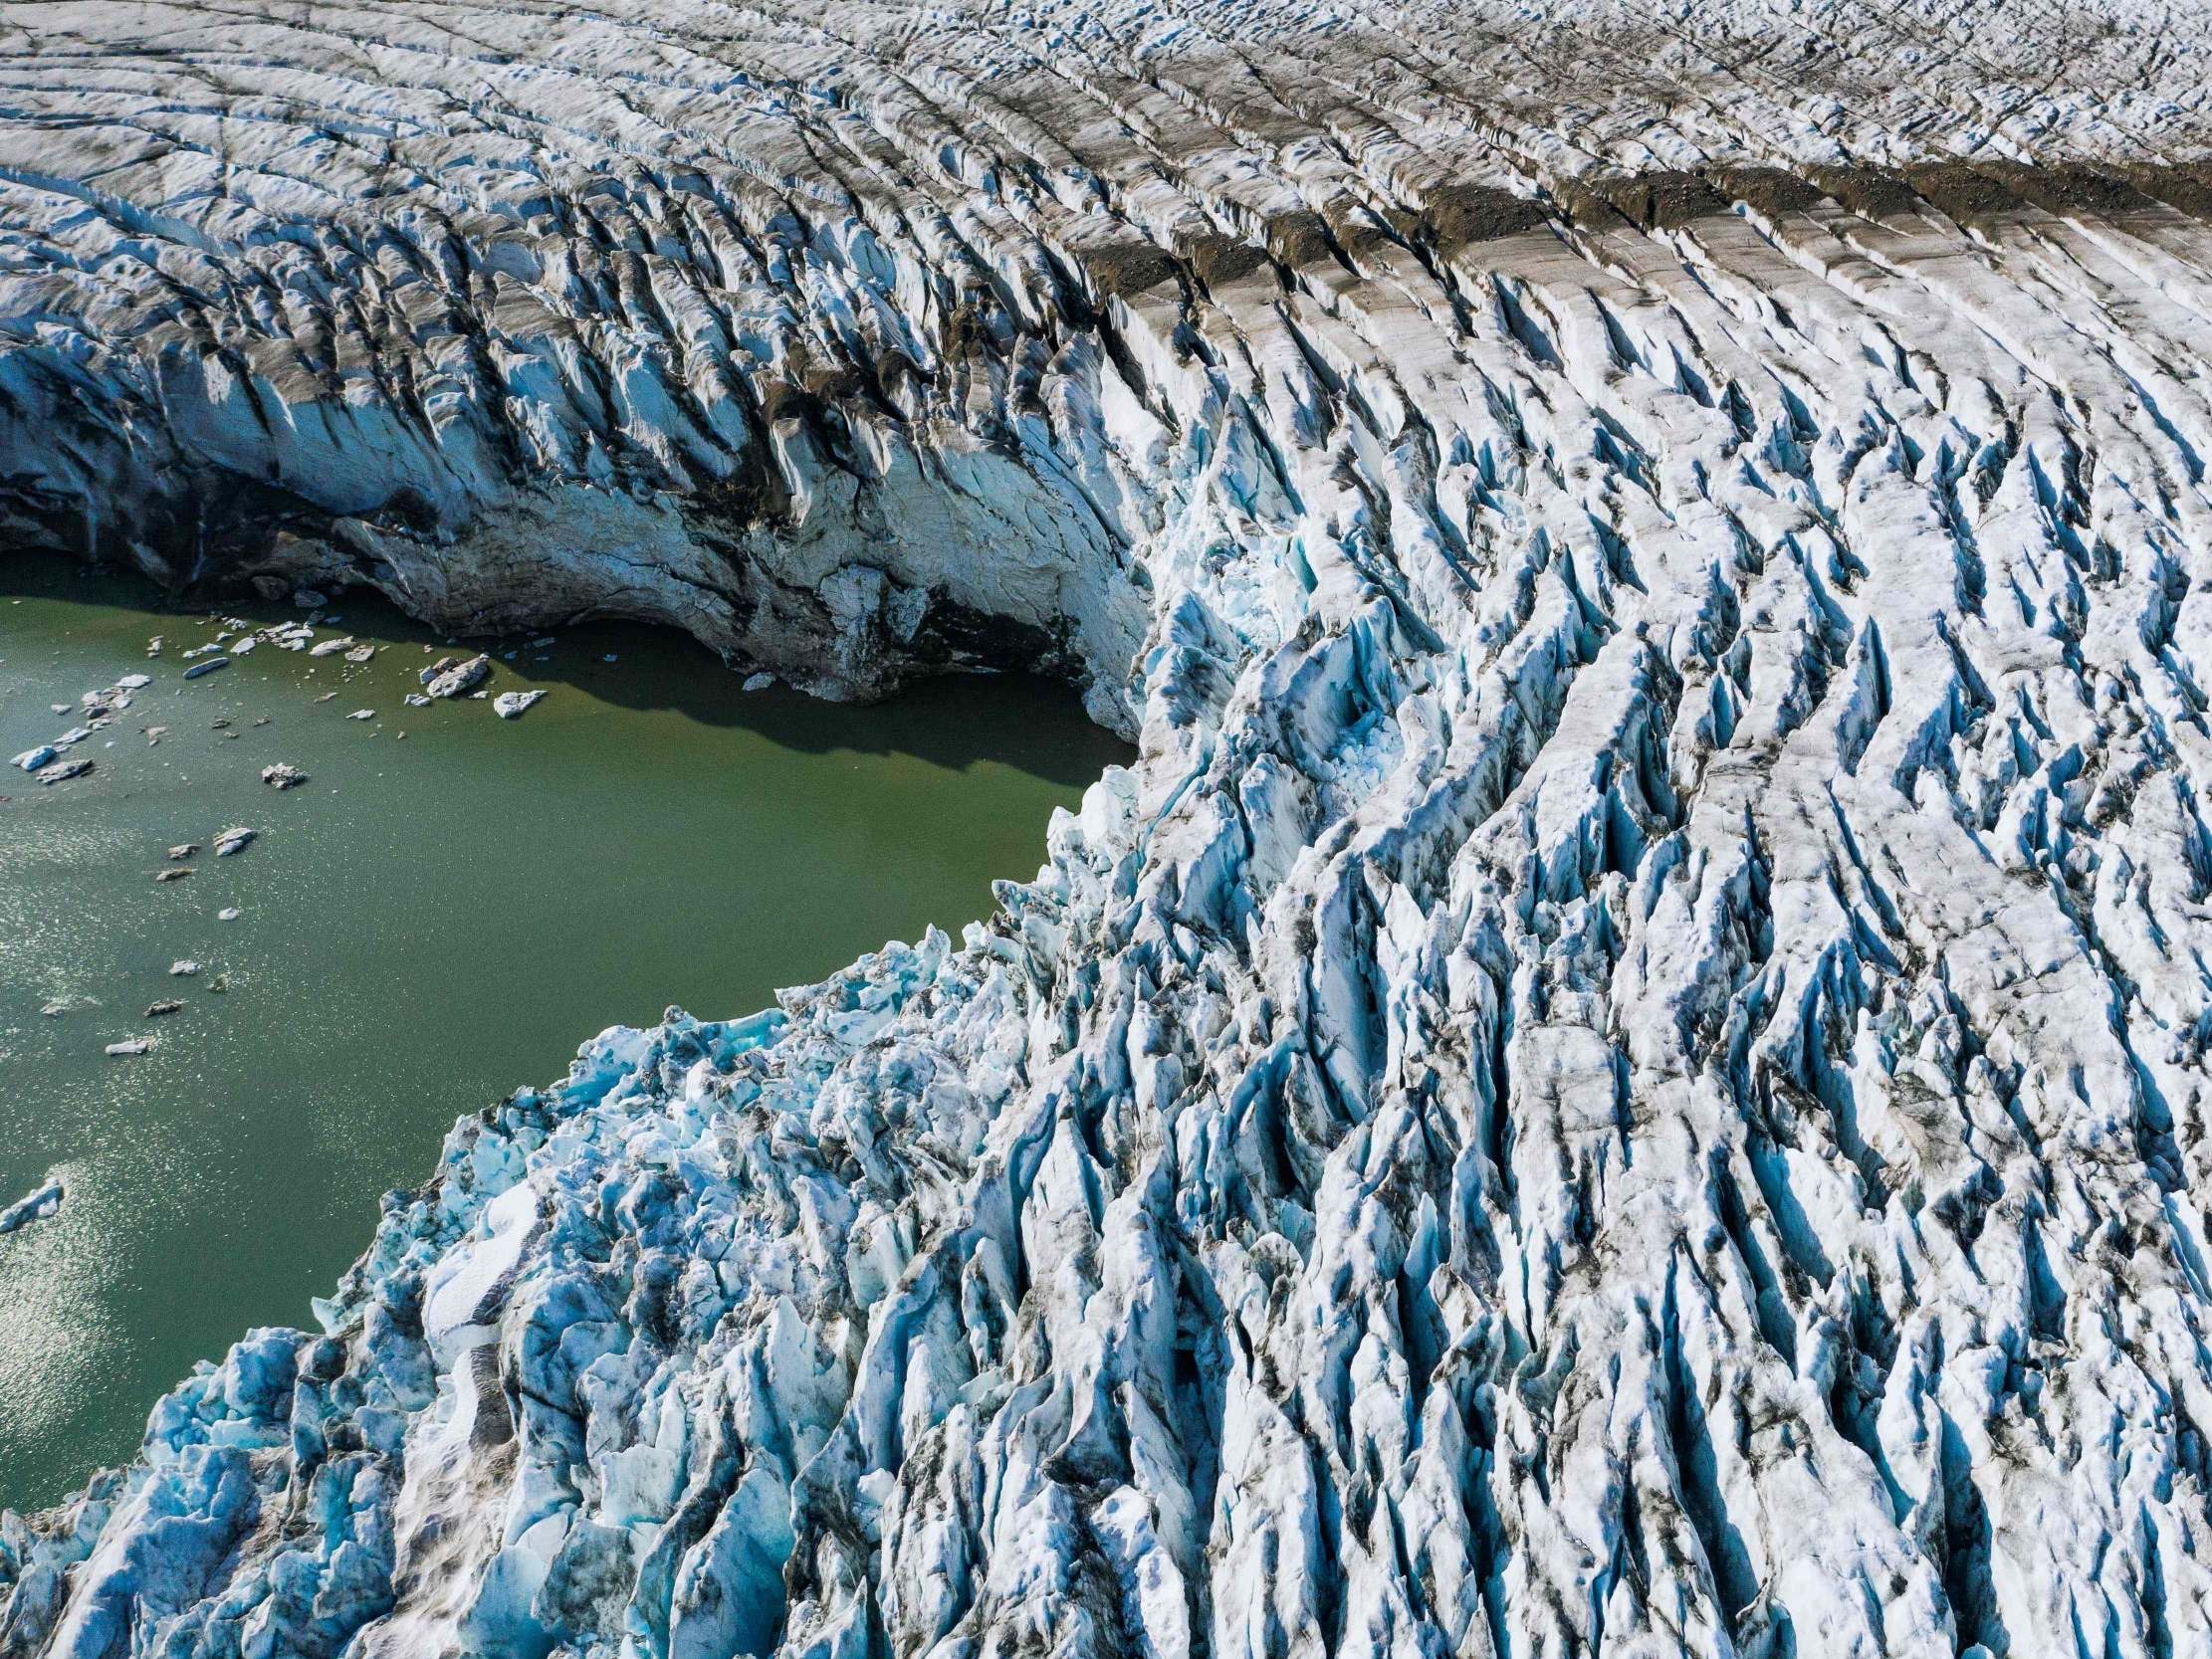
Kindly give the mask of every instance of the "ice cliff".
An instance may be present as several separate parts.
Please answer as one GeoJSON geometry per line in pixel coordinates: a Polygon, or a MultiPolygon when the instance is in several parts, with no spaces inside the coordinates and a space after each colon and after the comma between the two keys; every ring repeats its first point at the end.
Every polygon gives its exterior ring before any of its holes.
{"type": "Polygon", "coordinates": [[[2207,1039],[2212,1036],[2212,538],[2207,17],[2195,7],[2004,4],[1034,4],[193,5],[83,0],[0,15],[0,492],[11,536],[191,581],[371,582],[452,627],[646,614],[838,696],[945,663],[1048,660],[1142,746],[1051,828],[1049,864],[965,938],[892,947],[751,1019],[603,1034],[559,1083],[465,1120],[308,1333],[257,1331],[156,1408],[140,1458],[42,1518],[0,1517],[0,1652],[69,1655],[1299,1659],[1713,1655],[2166,1659],[2212,1648],[2207,1039]]]}

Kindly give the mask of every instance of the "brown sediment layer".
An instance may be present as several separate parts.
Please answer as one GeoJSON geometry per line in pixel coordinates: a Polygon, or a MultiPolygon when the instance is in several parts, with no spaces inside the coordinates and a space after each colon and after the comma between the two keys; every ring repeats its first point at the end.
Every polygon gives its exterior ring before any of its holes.
{"type": "Polygon", "coordinates": [[[1469,186],[1430,205],[1426,224],[1437,245],[1445,250],[1502,237],[1551,221],[1594,228],[1625,223],[1644,231],[1675,228],[1745,206],[1766,216],[1808,210],[1828,201],[1869,219],[1884,220],[1933,209],[1961,225],[1983,225],[2034,211],[2115,217],[2165,207],[2193,216],[2212,216],[2212,161],[2099,165],[2072,161],[2048,165],[1976,160],[1920,164],[1891,169],[1875,166],[1808,166],[1801,170],[1726,164],[1703,169],[1590,174],[1565,183],[1547,200],[1469,186]]]}

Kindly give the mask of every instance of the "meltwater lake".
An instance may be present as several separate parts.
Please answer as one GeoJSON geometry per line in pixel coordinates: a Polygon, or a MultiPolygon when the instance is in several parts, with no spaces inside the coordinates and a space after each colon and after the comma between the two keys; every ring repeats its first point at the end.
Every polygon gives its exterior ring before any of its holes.
{"type": "MultiPolygon", "coordinates": [[[[670,1003],[712,1018],[746,1013],[883,943],[987,916],[993,879],[1033,875],[1050,815],[1131,751],[1086,721],[1065,689],[1008,677],[944,679],[872,709],[827,705],[779,688],[751,693],[707,651],[672,633],[610,624],[456,646],[355,593],[334,596],[314,635],[377,648],[365,664],[266,643],[189,683],[187,653],[225,632],[205,609],[170,609],[150,587],[40,557],[0,557],[0,760],[83,724],[82,696],[138,673],[152,681],[71,750],[94,769],[50,787],[15,769],[0,773],[0,1207],[52,1177],[68,1190],[59,1214],[0,1237],[0,1508],[37,1509],[132,1451],[157,1396],[254,1325],[312,1325],[310,1310],[369,1240],[381,1192],[425,1179],[452,1122],[518,1087],[559,1077],[577,1044],[609,1024],[653,1022],[670,1003]],[[515,721],[474,698],[407,707],[426,666],[490,650],[493,692],[548,692],[515,721]],[[233,825],[258,832],[237,856],[215,858],[211,842],[233,825]],[[281,761],[309,779],[280,793],[259,775],[281,761]],[[111,1059],[105,1047],[145,1036],[145,1054],[111,1059]]],[[[258,630],[309,619],[286,604],[222,610],[258,630]]]]}

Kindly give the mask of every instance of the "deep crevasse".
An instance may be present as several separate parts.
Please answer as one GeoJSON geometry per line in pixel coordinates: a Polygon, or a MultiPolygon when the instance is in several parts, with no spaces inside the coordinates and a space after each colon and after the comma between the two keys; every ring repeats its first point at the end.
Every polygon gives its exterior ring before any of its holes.
{"type": "Polygon", "coordinates": [[[2212,634],[2202,19],[2140,12],[1697,6],[1662,25],[1618,8],[655,9],[323,8],[298,16],[85,3],[12,7],[0,135],[0,414],[13,532],[163,574],[366,581],[455,626],[611,610],[663,618],[840,694],[944,661],[1057,653],[1142,750],[1051,827],[1051,863],[964,940],[891,947],[762,1017],[602,1035],[568,1075],[457,1127],[432,1185],[395,1198],[317,1336],[258,1332],[159,1406],[140,1460],[45,1519],[0,1519],[0,1650],[66,1654],[1177,1655],[2187,1654],[2212,1641],[2203,1438],[2211,845],[2202,814],[2212,634]]]}

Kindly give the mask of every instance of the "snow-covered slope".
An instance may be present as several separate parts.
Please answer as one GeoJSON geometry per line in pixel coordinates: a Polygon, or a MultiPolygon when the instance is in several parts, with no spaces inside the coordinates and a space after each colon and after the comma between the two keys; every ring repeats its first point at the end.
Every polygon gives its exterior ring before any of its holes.
{"type": "Polygon", "coordinates": [[[1142,750],[1052,828],[1050,864],[965,939],[890,948],[755,1019],[602,1035],[560,1084],[461,1124],[430,1186],[398,1195],[317,1336],[258,1332],[159,1406],[139,1461],[38,1521],[0,1517],[0,1651],[88,1655],[1093,1656],[2177,1655],[2212,1645],[2207,1076],[2212,964],[2212,529],[2205,14],[2105,5],[191,5],[86,0],[0,16],[0,491],[14,534],[190,580],[370,581],[455,627],[612,611],[665,618],[837,696],[950,660],[1058,659],[1142,750]]]}

